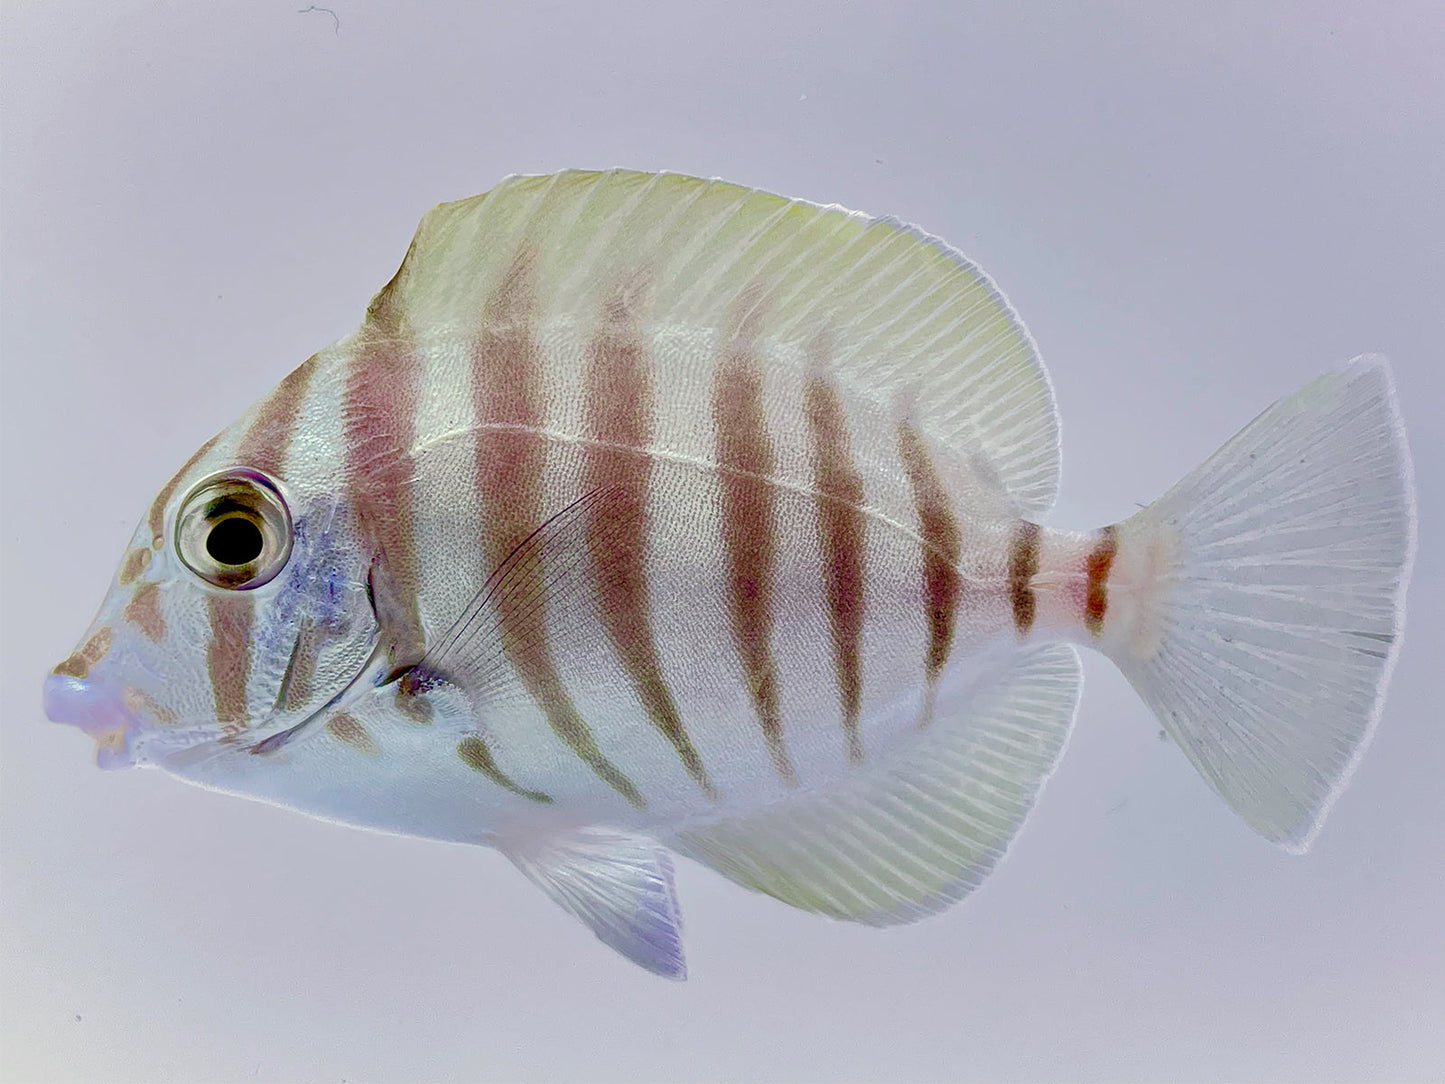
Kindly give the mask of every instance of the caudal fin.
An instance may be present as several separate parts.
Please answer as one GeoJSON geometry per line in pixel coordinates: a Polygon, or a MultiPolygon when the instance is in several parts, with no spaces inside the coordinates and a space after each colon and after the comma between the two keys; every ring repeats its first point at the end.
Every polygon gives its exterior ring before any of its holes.
{"type": "Polygon", "coordinates": [[[1405,590],[1414,549],[1414,502],[1411,464],[1388,366],[1382,357],[1366,356],[1319,378],[1272,406],[1160,499],[1119,525],[1115,571],[1122,612],[1106,628],[1102,645],[1206,780],[1253,829],[1292,852],[1306,850],[1363,753],[1377,722],[1402,633],[1405,590]]]}

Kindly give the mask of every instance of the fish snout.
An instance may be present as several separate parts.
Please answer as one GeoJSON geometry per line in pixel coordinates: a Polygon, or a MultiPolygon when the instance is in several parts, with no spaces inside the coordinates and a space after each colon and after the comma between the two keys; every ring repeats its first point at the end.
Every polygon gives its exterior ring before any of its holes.
{"type": "Polygon", "coordinates": [[[97,745],[97,764],[103,768],[129,767],[134,763],[130,741],[136,721],[111,690],[99,686],[89,679],[53,672],[46,677],[43,688],[43,703],[45,714],[51,721],[77,727],[93,738],[97,745]]]}

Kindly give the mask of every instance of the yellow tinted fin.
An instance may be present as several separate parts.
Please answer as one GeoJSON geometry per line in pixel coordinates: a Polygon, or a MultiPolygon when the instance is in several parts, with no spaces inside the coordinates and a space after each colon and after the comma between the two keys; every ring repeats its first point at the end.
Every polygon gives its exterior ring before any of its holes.
{"type": "Polygon", "coordinates": [[[616,170],[511,177],[480,197],[440,205],[424,216],[403,267],[372,303],[420,334],[473,327],[487,300],[523,266],[538,320],[564,325],[588,324],[621,283],[646,283],[651,326],[725,331],[745,324],[766,348],[767,364],[804,367],[811,343],[826,341],[834,374],[846,391],[881,401],[905,399],[916,423],[929,437],[972,459],[982,457],[1020,515],[1036,518],[1053,503],[1059,472],[1058,427],[1051,387],[1027,331],[988,277],[950,246],[904,223],[695,177],[616,170]]]}
{"type": "Polygon", "coordinates": [[[667,841],[674,849],[713,868],[738,883],[807,911],[874,926],[908,923],[944,909],[977,887],[1002,857],[1065,747],[1080,690],[1080,666],[1073,647],[1054,644],[1031,651],[992,683],[977,691],[941,688],[932,727],[902,755],[839,789],[771,807],[756,815],[680,833],[667,841]]]}

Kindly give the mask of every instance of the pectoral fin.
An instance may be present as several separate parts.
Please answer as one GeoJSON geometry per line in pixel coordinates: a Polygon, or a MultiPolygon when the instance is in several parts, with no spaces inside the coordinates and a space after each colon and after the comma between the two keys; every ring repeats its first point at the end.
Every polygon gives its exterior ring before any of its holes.
{"type": "Polygon", "coordinates": [[[589,529],[616,530],[619,526],[616,486],[590,491],[542,523],[494,570],[457,619],[401,678],[404,692],[421,692],[431,685],[449,682],[476,694],[492,692],[509,679],[504,657],[535,663],[538,652],[565,650],[572,645],[569,637],[586,630],[585,624],[558,620],[558,629],[547,629],[546,618],[549,608],[563,618],[594,590],[585,549],[589,529]]]}
{"type": "Polygon", "coordinates": [[[541,705],[554,732],[582,761],[635,808],[647,805],[634,783],[603,754],[589,726],[571,700],[557,672],[555,660],[580,646],[573,638],[583,635],[590,650],[590,626],[576,615],[589,612],[584,598],[595,590],[586,549],[589,530],[595,530],[603,546],[628,513],[616,510],[617,486],[591,490],[539,526],[496,569],[451,628],[444,633],[417,664],[399,675],[398,690],[402,698],[417,698],[442,684],[453,684],[468,694],[479,716],[483,704],[502,705],[511,697],[528,698],[541,705]]]}
{"type": "Polygon", "coordinates": [[[602,942],[651,972],[678,981],[686,978],[686,969],[682,951],[680,914],[674,887],[671,859],[664,848],[648,838],[602,827],[585,827],[560,834],[499,841],[498,846],[524,874],[566,910],[587,925],[602,942]]]}

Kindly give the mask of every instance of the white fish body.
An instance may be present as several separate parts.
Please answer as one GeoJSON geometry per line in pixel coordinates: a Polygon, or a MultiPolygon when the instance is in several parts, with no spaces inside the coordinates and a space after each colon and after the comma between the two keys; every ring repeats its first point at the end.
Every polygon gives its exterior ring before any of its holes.
{"type": "Polygon", "coordinates": [[[683,974],[669,848],[801,908],[878,925],[917,919],[966,895],[1002,856],[1065,745],[1079,691],[1078,643],[1105,651],[1129,677],[1210,784],[1256,831],[1294,850],[1306,846],[1368,741],[1397,648],[1414,531],[1409,463],[1386,366],[1364,358],[1275,405],[1166,496],[1121,524],[1084,534],[1039,528],[1058,479],[1058,429],[1050,386],[1027,333],[989,280],[944,244],[897,223],[685,176],[615,171],[511,178],[486,195],[434,209],[357,333],[312,358],[188,462],[151,505],[86,641],[46,682],[47,713],[96,735],[104,764],[150,763],[206,786],[377,829],[496,846],[607,943],[659,974],[683,974]]]}

